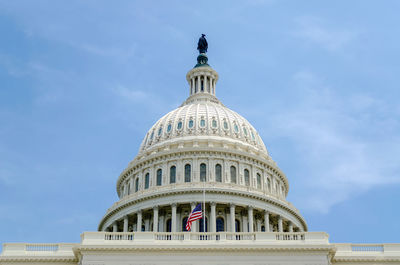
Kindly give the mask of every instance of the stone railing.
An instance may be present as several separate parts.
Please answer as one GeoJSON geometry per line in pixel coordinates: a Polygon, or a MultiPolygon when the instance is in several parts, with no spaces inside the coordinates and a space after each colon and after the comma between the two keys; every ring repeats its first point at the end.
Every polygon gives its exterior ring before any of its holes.
{"type": "Polygon", "coordinates": [[[168,232],[158,232],[156,233],[150,232],[86,232],[81,235],[82,244],[131,244],[147,242],[152,243],[169,241],[180,242],[211,242],[211,241],[218,242],[224,241],[237,242],[241,242],[270,243],[274,244],[279,243],[288,243],[288,241],[295,243],[310,243],[327,244],[329,243],[327,234],[323,232],[304,232],[286,233],[265,232],[243,233],[219,232],[215,233],[189,232],[178,232],[174,233],[168,232]]]}
{"type": "Polygon", "coordinates": [[[393,254],[400,255],[400,244],[353,244],[350,243],[346,244],[334,244],[337,250],[335,257],[336,256],[350,256],[363,255],[361,256],[369,255],[373,255],[382,254],[389,255],[393,254]]]}
{"type": "Polygon", "coordinates": [[[45,255],[49,255],[49,254],[57,256],[73,256],[73,247],[78,244],[68,243],[51,244],[43,243],[4,243],[3,246],[3,250],[0,256],[10,256],[31,255],[36,256],[45,255]]]}

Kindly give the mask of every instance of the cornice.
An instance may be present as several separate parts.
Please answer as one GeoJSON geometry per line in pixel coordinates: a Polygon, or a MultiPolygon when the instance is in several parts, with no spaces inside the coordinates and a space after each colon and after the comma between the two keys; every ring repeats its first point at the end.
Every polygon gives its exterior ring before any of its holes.
{"type": "Polygon", "coordinates": [[[377,256],[355,256],[337,257],[333,257],[333,261],[336,262],[400,262],[400,254],[398,257],[394,257],[382,256],[381,257],[377,256]]]}
{"type": "Polygon", "coordinates": [[[223,251],[228,252],[235,252],[239,251],[252,252],[281,252],[290,251],[311,252],[334,252],[335,248],[331,245],[286,245],[282,246],[274,245],[269,246],[267,245],[256,245],[252,244],[240,245],[215,245],[207,244],[175,245],[167,244],[165,245],[109,245],[111,246],[103,245],[82,245],[76,248],[77,251],[110,251],[133,252],[138,252],[142,251],[151,252],[158,252],[162,251],[170,253],[173,252],[219,252],[223,251]]]}

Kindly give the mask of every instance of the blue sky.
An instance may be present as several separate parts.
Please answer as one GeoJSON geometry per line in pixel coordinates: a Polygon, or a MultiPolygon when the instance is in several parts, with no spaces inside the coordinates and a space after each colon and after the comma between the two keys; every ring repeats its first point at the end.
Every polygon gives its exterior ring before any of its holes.
{"type": "Polygon", "coordinates": [[[189,95],[185,75],[194,65],[197,54],[196,43],[201,33],[207,34],[209,45],[209,63],[220,75],[216,93],[222,102],[248,119],[258,130],[272,157],[286,174],[290,182],[289,199],[304,215],[311,231],[327,231],[332,242],[399,242],[400,204],[400,116],[399,93],[400,54],[399,19],[400,1],[297,1],[274,0],[230,1],[69,1],[16,1],[0,0],[0,173],[0,242],[78,242],[80,232],[96,230],[98,223],[108,207],[117,200],[115,186],[118,175],[134,157],[147,130],[164,114],[180,105],[189,95]]]}

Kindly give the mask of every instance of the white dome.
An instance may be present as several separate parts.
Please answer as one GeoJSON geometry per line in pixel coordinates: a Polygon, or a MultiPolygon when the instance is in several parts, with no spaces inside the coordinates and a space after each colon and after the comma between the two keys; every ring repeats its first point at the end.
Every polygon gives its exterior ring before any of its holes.
{"type": "Polygon", "coordinates": [[[225,139],[229,138],[230,141],[238,141],[245,145],[250,145],[254,147],[259,151],[267,154],[267,150],[261,138],[256,130],[247,120],[237,113],[226,107],[217,99],[212,95],[203,96],[195,95],[188,98],[188,100],[178,108],[165,115],[154,124],[147,133],[141,145],[140,152],[145,151],[151,148],[172,140],[177,140],[184,137],[201,138],[212,136],[214,139],[220,137],[225,139]]]}

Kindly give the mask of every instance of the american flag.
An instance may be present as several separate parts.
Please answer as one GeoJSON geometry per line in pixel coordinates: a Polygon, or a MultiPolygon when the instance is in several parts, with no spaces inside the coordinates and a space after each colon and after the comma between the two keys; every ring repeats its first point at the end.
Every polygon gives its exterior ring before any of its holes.
{"type": "Polygon", "coordinates": [[[192,222],[202,218],[202,214],[201,203],[199,203],[193,210],[189,216],[187,220],[186,226],[186,230],[189,231],[190,231],[192,224],[192,222]]]}

